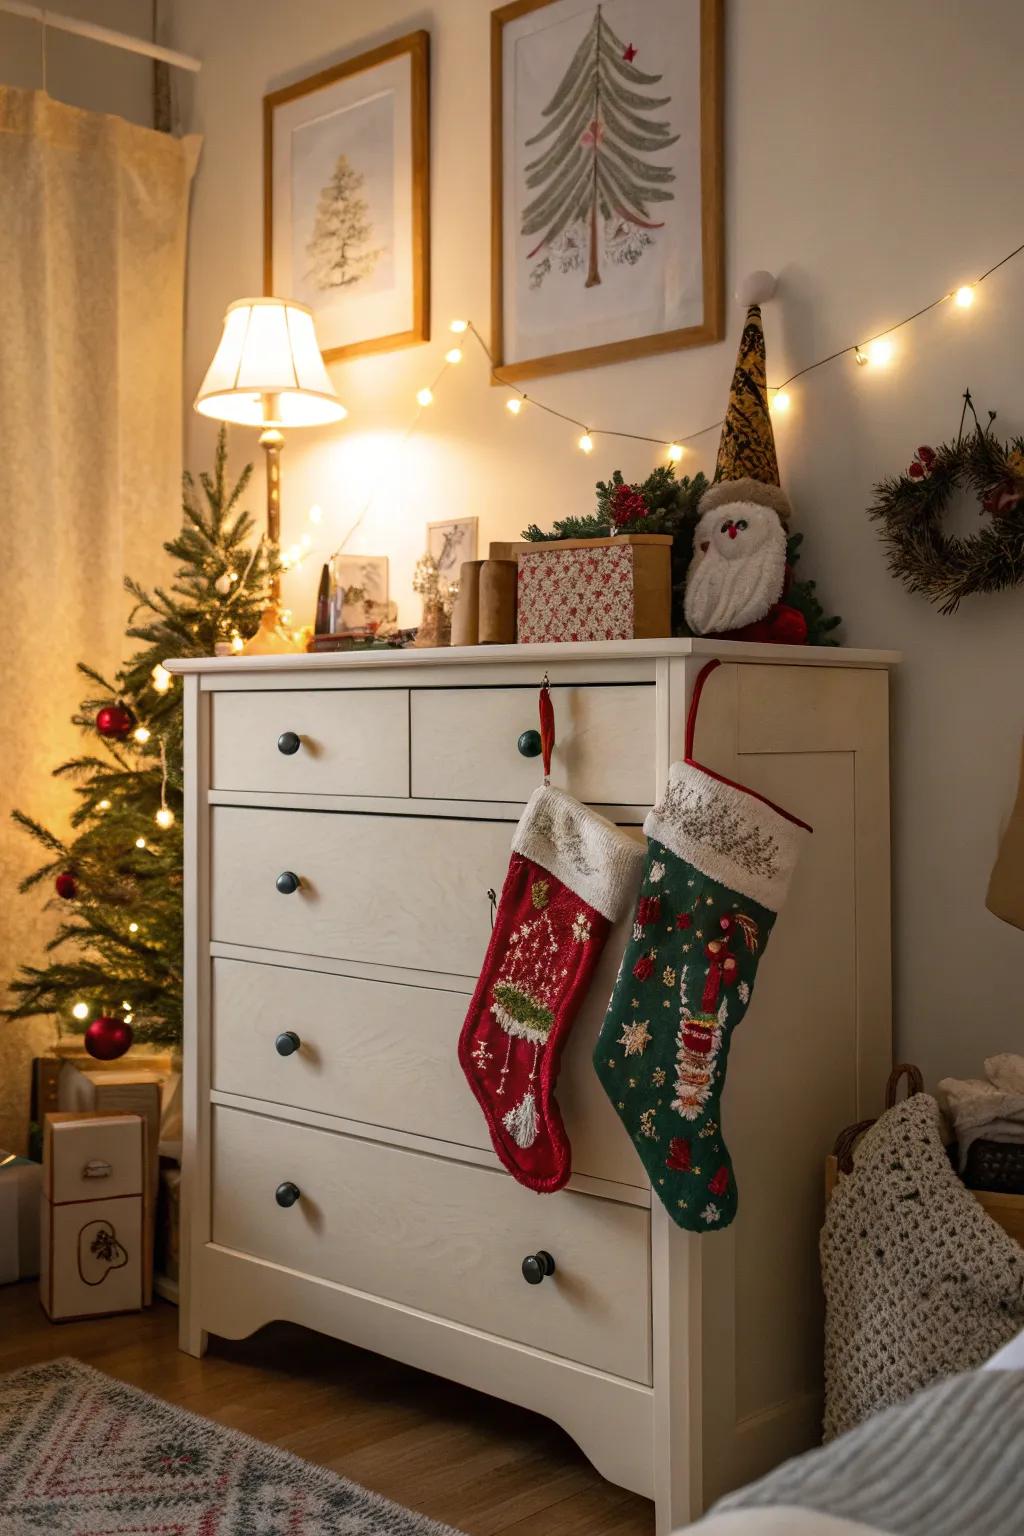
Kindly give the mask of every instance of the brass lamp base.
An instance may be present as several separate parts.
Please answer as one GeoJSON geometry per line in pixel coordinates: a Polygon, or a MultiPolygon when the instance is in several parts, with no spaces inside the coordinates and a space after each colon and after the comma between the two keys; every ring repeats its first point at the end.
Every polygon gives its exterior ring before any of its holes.
{"type": "Polygon", "coordinates": [[[294,633],[283,622],[281,609],[277,602],[272,600],[262,614],[258,631],[243,645],[242,654],[250,655],[294,653],[304,651],[305,645],[303,637],[294,633]]]}

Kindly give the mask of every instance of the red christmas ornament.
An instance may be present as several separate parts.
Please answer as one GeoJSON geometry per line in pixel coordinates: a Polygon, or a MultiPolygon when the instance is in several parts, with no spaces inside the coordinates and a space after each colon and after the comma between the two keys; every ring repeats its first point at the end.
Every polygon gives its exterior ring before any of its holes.
{"type": "Polygon", "coordinates": [[[786,604],[780,604],[775,611],[769,625],[771,643],[800,645],[806,643],[808,634],[807,619],[801,611],[786,604]]]}
{"type": "Polygon", "coordinates": [[[126,706],[119,702],[101,707],[96,716],[95,721],[97,732],[106,738],[122,740],[127,737],[135,723],[135,717],[126,706]]]}
{"type": "Polygon", "coordinates": [[[66,871],[57,875],[55,882],[55,888],[57,895],[66,900],[73,900],[77,893],[77,882],[74,875],[66,871]]]}
{"type": "Polygon", "coordinates": [[[690,1140],[682,1138],[673,1138],[670,1143],[666,1166],[670,1169],[686,1173],[690,1172],[692,1159],[691,1144],[690,1140]]]}
{"type": "Polygon", "coordinates": [[[654,968],[654,961],[648,953],[640,956],[634,965],[632,974],[638,980],[643,981],[649,978],[652,973],[654,968]]]}
{"type": "Polygon", "coordinates": [[[728,1167],[723,1164],[717,1171],[709,1182],[708,1186],[710,1193],[716,1196],[723,1196],[728,1189],[730,1176],[728,1167]]]}
{"type": "Polygon", "coordinates": [[[130,1026],[120,1018],[109,1016],[101,1016],[94,1020],[86,1029],[84,1038],[86,1051],[97,1060],[106,1061],[114,1060],[125,1054],[132,1044],[133,1032],[130,1026]]]}

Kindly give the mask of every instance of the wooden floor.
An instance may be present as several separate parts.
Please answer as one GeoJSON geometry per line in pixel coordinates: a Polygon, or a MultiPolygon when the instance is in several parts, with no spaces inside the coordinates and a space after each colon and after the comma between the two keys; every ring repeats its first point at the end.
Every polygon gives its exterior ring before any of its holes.
{"type": "Polygon", "coordinates": [[[202,1362],[177,1351],[177,1310],[163,1301],[141,1314],[54,1325],[41,1312],[35,1282],[0,1287],[0,1372],[66,1354],[173,1403],[288,1450],[472,1536],[538,1536],[653,1536],[653,1504],[603,1481],[563,1431],[537,1415],[291,1325],[275,1324],[241,1343],[214,1339],[202,1362]]]}

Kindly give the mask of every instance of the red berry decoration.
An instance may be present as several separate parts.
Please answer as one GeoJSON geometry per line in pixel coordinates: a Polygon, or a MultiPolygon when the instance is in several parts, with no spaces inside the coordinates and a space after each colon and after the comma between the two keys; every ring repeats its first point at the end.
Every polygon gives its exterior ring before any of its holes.
{"type": "Polygon", "coordinates": [[[55,888],[57,895],[66,900],[73,900],[77,893],[77,882],[73,874],[66,871],[57,875],[55,882],[55,888]]]}
{"type": "Polygon", "coordinates": [[[86,1051],[97,1060],[106,1061],[114,1060],[125,1054],[132,1044],[133,1034],[132,1028],[119,1017],[101,1016],[94,1020],[86,1029],[84,1038],[86,1051]]]}
{"type": "Polygon", "coordinates": [[[127,737],[135,723],[135,717],[126,706],[119,702],[101,707],[96,716],[95,722],[97,731],[106,738],[121,740],[127,737]]]}

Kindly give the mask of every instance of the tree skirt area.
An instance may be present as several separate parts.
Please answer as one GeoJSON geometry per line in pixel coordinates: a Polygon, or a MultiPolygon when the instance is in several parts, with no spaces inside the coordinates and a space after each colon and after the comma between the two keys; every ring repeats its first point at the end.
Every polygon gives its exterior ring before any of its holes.
{"type": "Polygon", "coordinates": [[[168,1404],[67,1357],[0,1376],[0,1536],[246,1536],[459,1536],[455,1532],[364,1489],[356,1484],[259,1441],[168,1404]]]}

